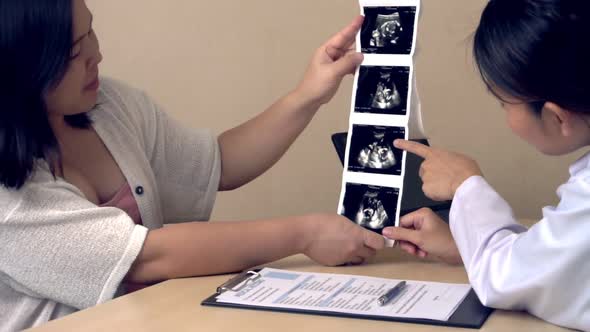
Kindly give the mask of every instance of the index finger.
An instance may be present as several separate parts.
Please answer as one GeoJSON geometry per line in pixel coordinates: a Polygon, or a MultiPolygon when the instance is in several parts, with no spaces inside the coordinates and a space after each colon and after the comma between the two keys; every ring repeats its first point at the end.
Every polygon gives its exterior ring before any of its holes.
{"type": "Polygon", "coordinates": [[[405,215],[400,218],[400,226],[404,228],[416,229],[414,228],[415,222],[421,217],[417,215],[418,211],[415,211],[411,213],[406,215],[405,215]]]}
{"type": "Polygon", "coordinates": [[[386,232],[384,229],[384,235],[388,238],[394,240],[401,241],[405,241],[410,243],[415,246],[419,249],[422,241],[420,236],[419,231],[414,230],[401,227],[389,227],[386,232]]]}
{"type": "Polygon", "coordinates": [[[354,44],[356,39],[356,35],[362,26],[364,20],[364,16],[357,16],[352,22],[352,23],[329,39],[327,43],[326,41],[325,47],[329,47],[341,50],[347,49],[354,44]]]}
{"type": "Polygon", "coordinates": [[[429,156],[431,152],[431,148],[425,145],[416,142],[399,139],[394,141],[394,145],[395,147],[409,152],[417,155],[425,159],[429,156]]]}

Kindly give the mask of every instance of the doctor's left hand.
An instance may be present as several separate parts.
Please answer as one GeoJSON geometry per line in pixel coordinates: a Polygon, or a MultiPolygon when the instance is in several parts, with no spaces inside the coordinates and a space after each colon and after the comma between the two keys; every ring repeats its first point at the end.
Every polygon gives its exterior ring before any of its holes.
{"type": "Polygon", "coordinates": [[[403,251],[421,258],[432,257],[449,264],[462,264],[462,259],[453,238],[448,225],[437,215],[430,209],[425,208],[403,216],[400,220],[400,227],[388,227],[383,230],[383,235],[388,238],[398,241],[399,246],[403,251]]]}
{"type": "Polygon", "coordinates": [[[437,201],[452,200],[456,191],[464,181],[473,176],[483,176],[482,172],[477,163],[472,159],[464,155],[440,149],[432,148],[416,142],[401,140],[397,140],[393,143],[396,148],[404,150],[417,155],[425,159],[421,166],[419,174],[423,182],[423,192],[430,198],[437,201]]]}
{"type": "Polygon", "coordinates": [[[337,91],[344,77],[355,72],[357,68],[362,62],[364,58],[362,54],[355,52],[354,45],[356,36],[362,25],[364,18],[361,15],[353,20],[351,24],[339,32],[330,39],[315,52],[303,79],[294,92],[306,102],[308,102],[318,107],[329,102],[333,97],[337,91]]]}

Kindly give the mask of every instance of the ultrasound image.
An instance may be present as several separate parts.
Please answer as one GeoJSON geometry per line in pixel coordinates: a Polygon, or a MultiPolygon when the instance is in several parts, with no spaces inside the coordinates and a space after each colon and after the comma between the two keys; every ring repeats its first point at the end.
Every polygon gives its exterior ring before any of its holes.
{"type": "Polygon", "coordinates": [[[343,207],[341,214],[357,224],[363,227],[380,233],[386,227],[395,226],[396,209],[399,197],[399,189],[351,183],[347,183],[343,207]]]}
{"type": "Polygon", "coordinates": [[[393,141],[397,139],[405,139],[405,127],[389,127],[377,126],[355,125],[352,132],[351,145],[348,170],[354,172],[374,173],[386,175],[401,175],[403,151],[396,149],[393,145],[393,141]]]}
{"type": "Polygon", "coordinates": [[[384,54],[410,54],[412,49],[414,37],[416,12],[416,6],[408,7],[364,7],[365,19],[361,33],[361,48],[363,53],[384,54]]]}
{"type": "Polygon", "coordinates": [[[355,107],[355,112],[362,113],[386,114],[397,115],[406,115],[408,102],[409,87],[410,67],[372,66],[362,66],[359,70],[355,107]]]}

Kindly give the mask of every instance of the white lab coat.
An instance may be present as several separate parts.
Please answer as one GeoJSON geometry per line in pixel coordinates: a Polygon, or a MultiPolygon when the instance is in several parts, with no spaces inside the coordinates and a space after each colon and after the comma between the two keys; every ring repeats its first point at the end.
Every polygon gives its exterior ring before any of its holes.
{"type": "Polygon", "coordinates": [[[547,207],[543,209],[543,219],[528,230],[517,222],[510,206],[482,177],[471,177],[459,188],[454,198],[450,215],[450,228],[467,270],[472,287],[485,305],[500,309],[525,310],[542,319],[561,326],[590,331],[590,153],[570,166],[570,179],[556,190],[561,200],[557,207],[547,207]]]}

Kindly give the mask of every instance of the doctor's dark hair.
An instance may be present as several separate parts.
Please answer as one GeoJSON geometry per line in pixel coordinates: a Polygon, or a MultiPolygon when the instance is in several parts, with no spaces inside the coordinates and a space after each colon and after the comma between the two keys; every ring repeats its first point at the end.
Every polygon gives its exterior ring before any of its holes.
{"type": "MultiPolygon", "coordinates": [[[[24,185],[33,172],[37,159],[44,159],[51,165],[60,164],[60,156],[57,140],[50,126],[44,97],[49,90],[59,84],[67,69],[70,59],[73,35],[73,13],[72,0],[1,0],[0,5],[0,184],[8,188],[19,189],[24,185]]],[[[67,123],[76,127],[87,128],[90,124],[88,117],[84,114],[66,117],[67,123]]]]}
{"type": "Polygon", "coordinates": [[[474,56],[481,75],[488,88],[495,94],[499,91],[530,104],[535,112],[540,113],[546,101],[552,102],[569,111],[590,114],[590,45],[587,40],[590,35],[590,0],[490,0],[485,9],[474,37],[474,56]]]}

